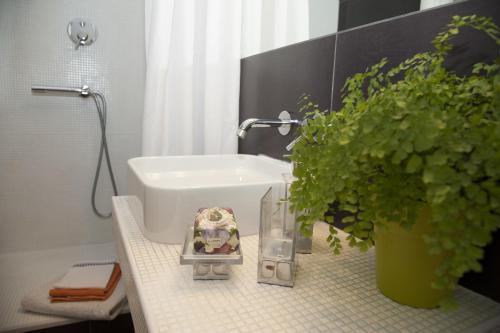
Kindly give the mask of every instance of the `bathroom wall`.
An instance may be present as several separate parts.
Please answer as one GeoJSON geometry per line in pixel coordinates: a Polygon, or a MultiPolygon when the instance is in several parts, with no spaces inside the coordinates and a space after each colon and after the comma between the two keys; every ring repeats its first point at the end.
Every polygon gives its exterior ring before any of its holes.
{"type": "MultiPolygon", "coordinates": [[[[384,57],[388,58],[387,68],[418,52],[426,51],[432,48],[430,41],[450,19],[454,15],[467,15],[474,14],[491,16],[500,24],[500,3],[496,0],[468,0],[425,11],[412,13],[340,32],[320,38],[288,46],[242,59],[241,63],[240,104],[240,121],[251,117],[276,118],[280,111],[285,109],[297,117],[301,116],[298,112],[297,102],[301,94],[308,93],[324,109],[338,110],[341,106],[341,89],[349,76],[364,70],[384,57]],[[331,102],[325,101],[323,96],[331,91],[331,102]]],[[[480,61],[488,61],[497,56],[496,45],[482,34],[465,29],[464,34],[454,40],[455,47],[446,64],[460,73],[466,73],[470,68],[470,64],[480,61]]],[[[279,136],[276,130],[267,128],[256,128],[251,130],[245,140],[239,140],[239,153],[264,154],[279,158],[288,153],[284,148],[294,137],[293,132],[285,137],[279,136]]]]}
{"type": "Polygon", "coordinates": [[[411,13],[420,9],[420,0],[347,0],[340,0],[339,11],[339,18],[338,31],[340,31],[378,21],[407,13],[411,13]]]}
{"type": "MultiPolygon", "coordinates": [[[[78,86],[85,84],[104,93],[108,102],[108,138],[112,161],[119,189],[123,191],[126,185],[126,159],[140,155],[145,64],[144,41],[143,0],[120,1],[38,0],[25,1],[1,0],[0,5],[0,253],[112,241],[111,220],[102,220],[93,215],[90,203],[91,189],[99,148],[99,131],[97,114],[91,98],[31,95],[31,85],[78,86]],[[69,21],[78,17],[87,18],[98,27],[98,39],[93,45],[76,50],[67,35],[66,28],[69,21]]],[[[98,207],[104,211],[110,211],[111,188],[107,173],[103,170],[98,191],[98,207]]]]}
{"type": "MultiPolygon", "coordinates": [[[[353,74],[364,70],[384,57],[388,58],[387,69],[416,53],[430,50],[434,47],[429,43],[433,38],[451,19],[452,15],[470,15],[474,14],[488,16],[492,16],[496,23],[500,25],[500,2],[493,0],[470,0],[442,7],[395,18],[378,24],[372,24],[338,33],[334,84],[332,92],[332,110],[338,110],[341,106],[341,89],[346,79],[353,74]]],[[[447,66],[463,74],[470,70],[470,65],[480,61],[492,61],[497,55],[497,48],[494,42],[482,33],[465,28],[463,32],[452,41],[455,47],[447,59],[447,66]]]]}
{"type": "MultiPolygon", "coordinates": [[[[324,109],[330,109],[331,87],[333,68],[333,59],[335,40],[335,34],[324,37],[296,44],[260,54],[242,59],[241,64],[240,93],[240,109],[239,114],[240,120],[256,117],[275,119],[282,110],[287,110],[293,118],[302,117],[298,112],[297,103],[301,94],[308,93],[324,109]]],[[[293,133],[282,137],[275,128],[252,128],[244,140],[239,140],[239,152],[247,154],[258,154],[263,153],[274,158],[283,158],[283,154],[290,154],[284,149],[293,139],[293,133]]]]}

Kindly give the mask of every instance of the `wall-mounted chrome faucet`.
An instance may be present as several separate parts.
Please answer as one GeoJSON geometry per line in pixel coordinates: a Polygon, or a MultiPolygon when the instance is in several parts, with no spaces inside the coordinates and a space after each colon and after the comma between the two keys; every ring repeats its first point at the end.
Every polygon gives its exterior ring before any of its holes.
{"type": "Polygon", "coordinates": [[[277,127],[280,134],[283,135],[287,135],[290,131],[292,125],[300,125],[303,123],[299,120],[291,119],[290,115],[287,111],[283,111],[279,114],[278,119],[267,119],[251,118],[247,119],[241,123],[237,132],[237,135],[240,139],[244,139],[246,136],[248,131],[253,127],[277,127]]]}

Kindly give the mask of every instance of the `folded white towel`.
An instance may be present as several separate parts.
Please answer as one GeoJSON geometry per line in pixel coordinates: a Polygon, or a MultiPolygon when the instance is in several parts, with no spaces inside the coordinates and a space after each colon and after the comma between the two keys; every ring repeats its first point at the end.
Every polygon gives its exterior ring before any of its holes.
{"type": "Polygon", "coordinates": [[[62,278],[62,279],[54,283],[53,288],[105,288],[109,280],[114,268],[114,262],[86,262],[84,263],[79,263],[70,268],[66,274],[62,278]]]}
{"type": "Polygon", "coordinates": [[[66,302],[56,303],[51,303],[48,292],[59,278],[35,289],[24,297],[21,302],[23,309],[33,312],[88,320],[111,320],[115,318],[127,304],[125,289],[121,278],[115,289],[109,298],[104,301],[66,302]]]}

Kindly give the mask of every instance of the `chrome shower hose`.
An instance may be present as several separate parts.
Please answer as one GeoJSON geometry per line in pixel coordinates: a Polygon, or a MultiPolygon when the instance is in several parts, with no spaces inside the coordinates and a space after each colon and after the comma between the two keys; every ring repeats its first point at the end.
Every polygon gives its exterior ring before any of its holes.
{"type": "Polygon", "coordinates": [[[96,205],[96,193],[103,157],[105,157],[112,186],[114,195],[117,196],[118,192],[110,159],[106,136],[107,107],[105,98],[103,94],[97,91],[89,91],[89,94],[92,98],[94,100],[99,118],[100,127],[101,131],[100,150],[99,152],[96,170],[93,182],[91,198],[92,209],[96,215],[102,218],[107,218],[111,217],[111,213],[106,214],[99,211],[96,205]]]}

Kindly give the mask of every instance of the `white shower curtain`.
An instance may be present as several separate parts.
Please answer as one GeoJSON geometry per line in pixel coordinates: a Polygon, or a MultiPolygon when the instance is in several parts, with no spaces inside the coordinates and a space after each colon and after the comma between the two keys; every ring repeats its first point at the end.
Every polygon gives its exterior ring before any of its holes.
{"type": "Polygon", "coordinates": [[[308,11],[308,0],[289,1],[285,0],[146,0],[145,13],[146,17],[146,53],[147,65],[145,99],[143,122],[143,155],[227,154],[237,152],[236,130],[238,125],[240,57],[307,39],[309,30],[308,11]]]}

